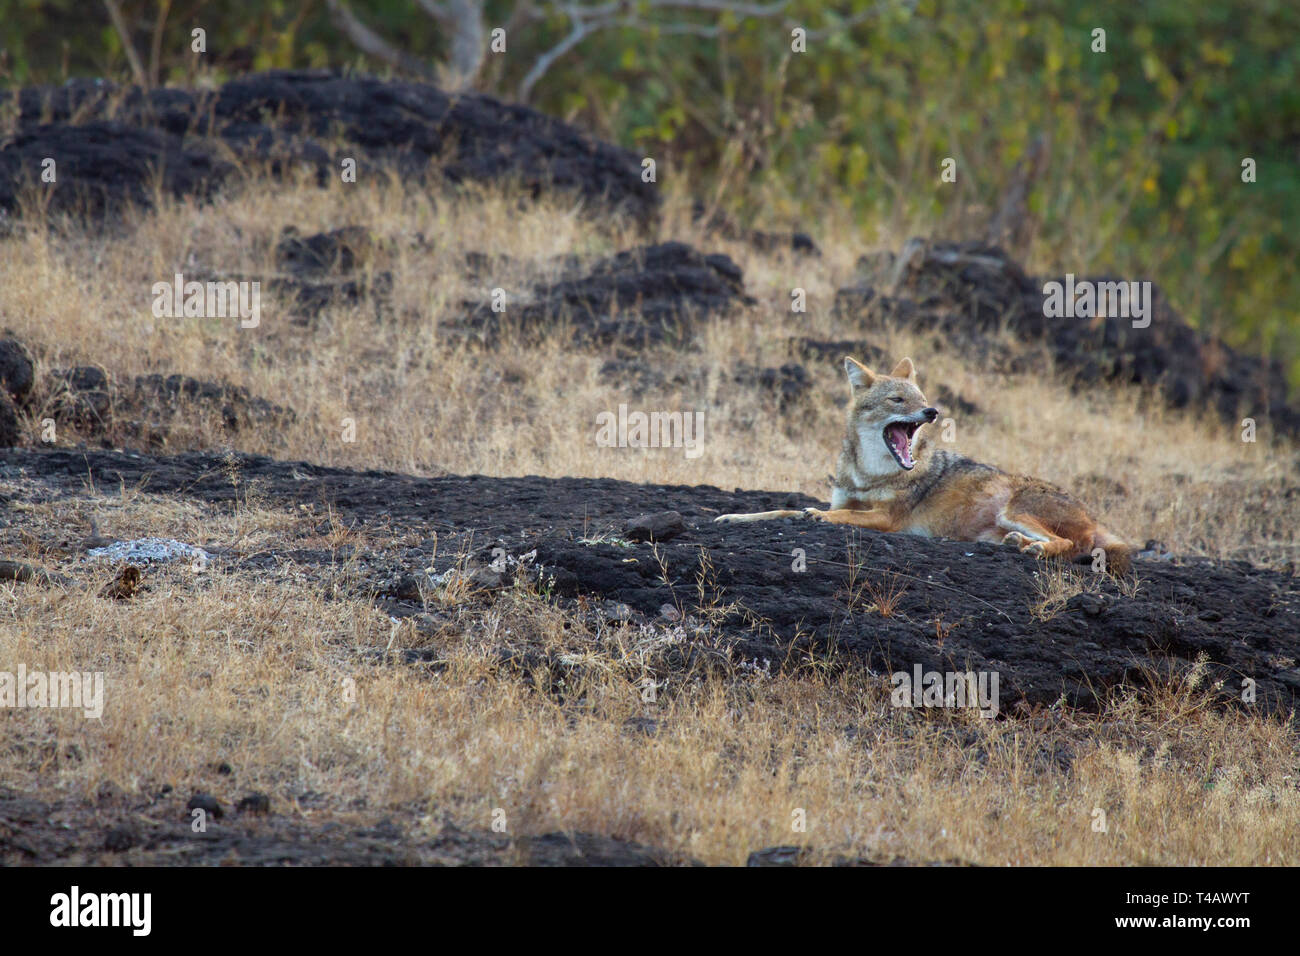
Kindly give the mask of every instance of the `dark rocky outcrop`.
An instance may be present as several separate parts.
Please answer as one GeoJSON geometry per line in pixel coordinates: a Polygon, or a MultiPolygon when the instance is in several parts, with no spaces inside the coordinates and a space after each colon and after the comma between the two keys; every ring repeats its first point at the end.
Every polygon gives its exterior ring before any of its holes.
{"type": "Polygon", "coordinates": [[[0,94],[0,108],[17,98],[17,135],[0,149],[0,209],[13,210],[25,183],[38,183],[43,158],[55,158],[59,175],[50,200],[52,210],[97,215],[128,202],[148,207],[156,179],[172,195],[204,197],[227,181],[234,167],[227,157],[267,167],[277,176],[299,169],[318,179],[340,175],[342,158],[356,158],[360,176],[391,169],[406,177],[423,177],[435,167],[444,181],[516,184],[525,195],[536,197],[550,190],[575,192],[604,207],[623,210],[644,223],[656,218],[660,198],[655,184],[642,182],[640,159],[630,151],[593,139],[562,120],[478,94],[450,96],[430,84],[348,76],[326,71],[275,71],[234,78],[215,91],[164,89],[149,91],[81,79],[59,87],[36,87],[0,94]]]}
{"type": "Polygon", "coordinates": [[[625,251],[592,264],[585,273],[567,275],[555,282],[535,285],[530,301],[514,307],[507,301],[504,311],[493,311],[492,303],[466,303],[469,315],[462,321],[449,324],[449,328],[490,343],[506,326],[528,333],[549,330],[567,323],[576,341],[595,344],[616,344],[637,349],[660,342],[688,340],[699,322],[728,313],[735,306],[753,302],[744,292],[742,270],[726,255],[701,253],[682,242],[669,242],[625,251]]]}
{"type": "MultiPolygon", "coordinates": [[[[1172,407],[1209,407],[1231,423],[1248,414],[1285,435],[1300,434],[1300,409],[1289,403],[1285,370],[1279,360],[1240,353],[1214,336],[1200,332],[1179,316],[1157,285],[1152,285],[1150,325],[1136,329],[1131,318],[1118,316],[1057,318],[1046,315],[1044,285],[1051,281],[1065,282],[1065,277],[1031,277],[999,248],[978,243],[910,240],[896,259],[863,263],[872,281],[840,289],[835,304],[840,317],[871,331],[884,322],[896,322],[915,329],[940,333],[939,341],[964,352],[989,357],[1011,372],[1030,368],[1026,354],[1009,351],[995,336],[1004,326],[1028,345],[1042,345],[1059,368],[1072,373],[1080,385],[1103,381],[1135,384],[1157,389],[1172,407]]],[[[1079,276],[1073,281],[1113,282],[1116,276],[1079,276]]]]}
{"type": "MultiPolygon", "coordinates": [[[[1042,600],[1038,561],[991,545],[860,531],[796,520],[722,526],[711,521],[718,513],[804,507],[819,503],[804,495],[697,487],[637,485],[607,479],[450,477],[426,479],[374,471],[363,473],[243,455],[239,473],[282,503],[328,500],[348,520],[415,523],[433,520],[440,531],[438,572],[451,568],[461,535],[489,557],[500,546],[507,567],[543,569],[550,591],[562,599],[624,608],[634,622],[661,623],[665,605],[690,610],[703,578],[721,605],[736,606],[719,626],[732,659],[779,667],[811,656],[884,674],[920,666],[925,670],[998,672],[1002,714],[1065,701],[1089,709],[1117,687],[1136,686],[1186,671],[1204,654],[1206,688],[1221,704],[1282,711],[1300,704],[1300,590],[1293,575],[1236,562],[1185,559],[1136,561],[1143,586],[1131,595],[1109,577],[1085,575],[1085,587],[1050,614],[1033,612],[1042,600]],[[599,538],[599,532],[621,535],[630,519],[671,510],[681,515],[683,526],[668,539],[633,546],[599,538]],[[897,595],[888,614],[876,609],[862,582],[897,595]],[[1254,680],[1256,703],[1242,703],[1243,680],[1254,680]]],[[[88,478],[102,485],[147,483],[152,493],[234,502],[237,494],[216,457],[195,453],[167,457],[64,450],[0,451],[0,478],[19,468],[26,475],[78,488],[88,478]]],[[[425,574],[427,554],[376,571],[388,577],[425,574]]],[[[387,590],[418,609],[421,588],[387,590]]]]}

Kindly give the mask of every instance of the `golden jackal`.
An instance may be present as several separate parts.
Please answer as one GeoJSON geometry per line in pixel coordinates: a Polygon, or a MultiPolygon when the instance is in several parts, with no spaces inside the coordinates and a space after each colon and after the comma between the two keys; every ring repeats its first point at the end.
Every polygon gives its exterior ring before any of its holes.
{"type": "Polygon", "coordinates": [[[931,450],[921,428],[939,416],[917,386],[913,362],[905,357],[889,375],[876,374],[850,357],[844,357],[852,397],[829,510],[776,511],[718,516],[717,522],[746,522],[789,517],[814,519],[876,530],[1006,544],[1042,557],[1071,558],[1103,549],[1110,571],[1123,574],[1129,567],[1131,547],[1097,523],[1080,502],[1044,480],[1010,474],[943,449],[931,450]]]}

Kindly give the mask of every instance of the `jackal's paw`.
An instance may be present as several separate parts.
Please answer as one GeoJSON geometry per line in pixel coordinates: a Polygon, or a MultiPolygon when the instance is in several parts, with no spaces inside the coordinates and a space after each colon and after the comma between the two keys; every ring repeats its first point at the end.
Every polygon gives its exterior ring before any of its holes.
{"type": "Polygon", "coordinates": [[[1001,542],[1003,547],[1018,550],[1023,550],[1033,543],[1031,539],[1019,532],[1013,531],[1005,535],[1001,542]]]}
{"type": "Polygon", "coordinates": [[[740,520],[742,516],[738,514],[723,514],[714,518],[714,523],[735,523],[740,520]]]}
{"type": "Polygon", "coordinates": [[[803,510],[803,518],[807,520],[815,520],[822,521],[826,520],[826,512],[813,507],[808,507],[803,510]]]}
{"type": "Polygon", "coordinates": [[[1046,558],[1045,542],[1041,541],[1034,541],[1022,550],[1041,559],[1046,558]]]}

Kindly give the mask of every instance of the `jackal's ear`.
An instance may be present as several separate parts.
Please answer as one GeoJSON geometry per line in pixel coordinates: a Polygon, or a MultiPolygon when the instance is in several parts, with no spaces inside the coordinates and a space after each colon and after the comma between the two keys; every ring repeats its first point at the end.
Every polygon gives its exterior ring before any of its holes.
{"type": "Polygon", "coordinates": [[[872,371],[851,357],[844,356],[844,365],[851,386],[855,388],[868,388],[874,383],[876,376],[872,371]]]}
{"type": "Polygon", "coordinates": [[[911,358],[904,357],[898,364],[891,373],[891,377],[898,378],[904,378],[915,382],[915,369],[911,358]]]}

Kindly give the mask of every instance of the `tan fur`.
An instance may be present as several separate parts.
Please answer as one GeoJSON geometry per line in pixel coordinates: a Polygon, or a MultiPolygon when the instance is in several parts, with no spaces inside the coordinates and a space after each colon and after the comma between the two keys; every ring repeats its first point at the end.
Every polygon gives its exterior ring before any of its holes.
{"type": "Polygon", "coordinates": [[[1033,477],[1012,475],[944,450],[932,449],[922,426],[938,417],[917,385],[914,363],[905,357],[888,376],[875,373],[848,356],[844,362],[853,393],[829,509],[786,510],[719,516],[715,521],[727,523],[790,518],[807,518],[879,531],[999,543],[1046,558],[1072,558],[1103,549],[1110,572],[1123,573],[1129,569],[1132,547],[1097,523],[1081,503],[1050,483],[1033,477]],[[885,434],[900,427],[914,427],[909,455],[891,451],[885,434]]]}

